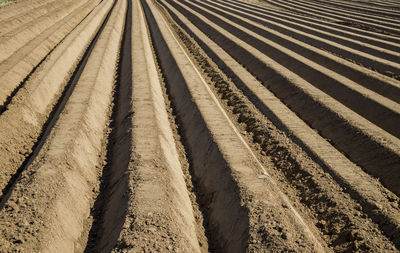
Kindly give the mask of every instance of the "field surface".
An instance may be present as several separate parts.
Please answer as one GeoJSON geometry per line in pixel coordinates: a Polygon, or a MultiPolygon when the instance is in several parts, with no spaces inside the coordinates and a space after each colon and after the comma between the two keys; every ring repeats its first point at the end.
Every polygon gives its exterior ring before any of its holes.
{"type": "Polygon", "coordinates": [[[393,0],[19,0],[0,4],[0,252],[400,252],[400,2],[393,0]]]}

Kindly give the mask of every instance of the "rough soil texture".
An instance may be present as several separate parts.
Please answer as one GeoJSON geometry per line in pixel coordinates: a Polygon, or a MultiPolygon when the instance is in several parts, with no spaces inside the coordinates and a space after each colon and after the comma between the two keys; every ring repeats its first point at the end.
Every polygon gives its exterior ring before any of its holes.
{"type": "Polygon", "coordinates": [[[400,5],[393,0],[355,1],[333,0],[112,0],[81,1],[61,0],[22,0],[0,6],[0,235],[0,252],[398,252],[400,248],[400,62],[400,5]]]}

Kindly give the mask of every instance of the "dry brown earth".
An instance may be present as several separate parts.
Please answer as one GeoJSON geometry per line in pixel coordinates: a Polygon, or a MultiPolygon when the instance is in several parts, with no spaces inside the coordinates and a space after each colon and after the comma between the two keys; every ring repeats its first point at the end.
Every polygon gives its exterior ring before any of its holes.
{"type": "Polygon", "coordinates": [[[0,7],[0,200],[0,252],[399,252],[400,245],[400,4],[391,0],[309,0],[107,0],[85,1],[61,0],[21,0],[0,7]]]}

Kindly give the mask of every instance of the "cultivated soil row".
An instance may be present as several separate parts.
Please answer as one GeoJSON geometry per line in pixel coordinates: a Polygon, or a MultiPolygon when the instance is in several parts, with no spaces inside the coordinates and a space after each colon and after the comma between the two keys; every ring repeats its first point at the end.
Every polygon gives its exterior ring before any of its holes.
{"type": "Polygon", "coordinates": [[[22,0],[0,7],[0,92],[0,252],[284,252],[396,252],[400,250],[400,15],[400,7],[395,1],[293,0],[118,0],[79,1],[65,0],[22,0]]]}

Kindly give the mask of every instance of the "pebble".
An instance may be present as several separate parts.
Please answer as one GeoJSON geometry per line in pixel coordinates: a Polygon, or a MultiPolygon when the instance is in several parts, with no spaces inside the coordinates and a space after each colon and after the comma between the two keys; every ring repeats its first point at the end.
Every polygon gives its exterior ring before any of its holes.
{"type": "Polygon", "coordinates": [[[321,220],[317,222],[316,226],[320,228],[325,227],[326,223],[326,221],[325,220],[321,220]]]}

